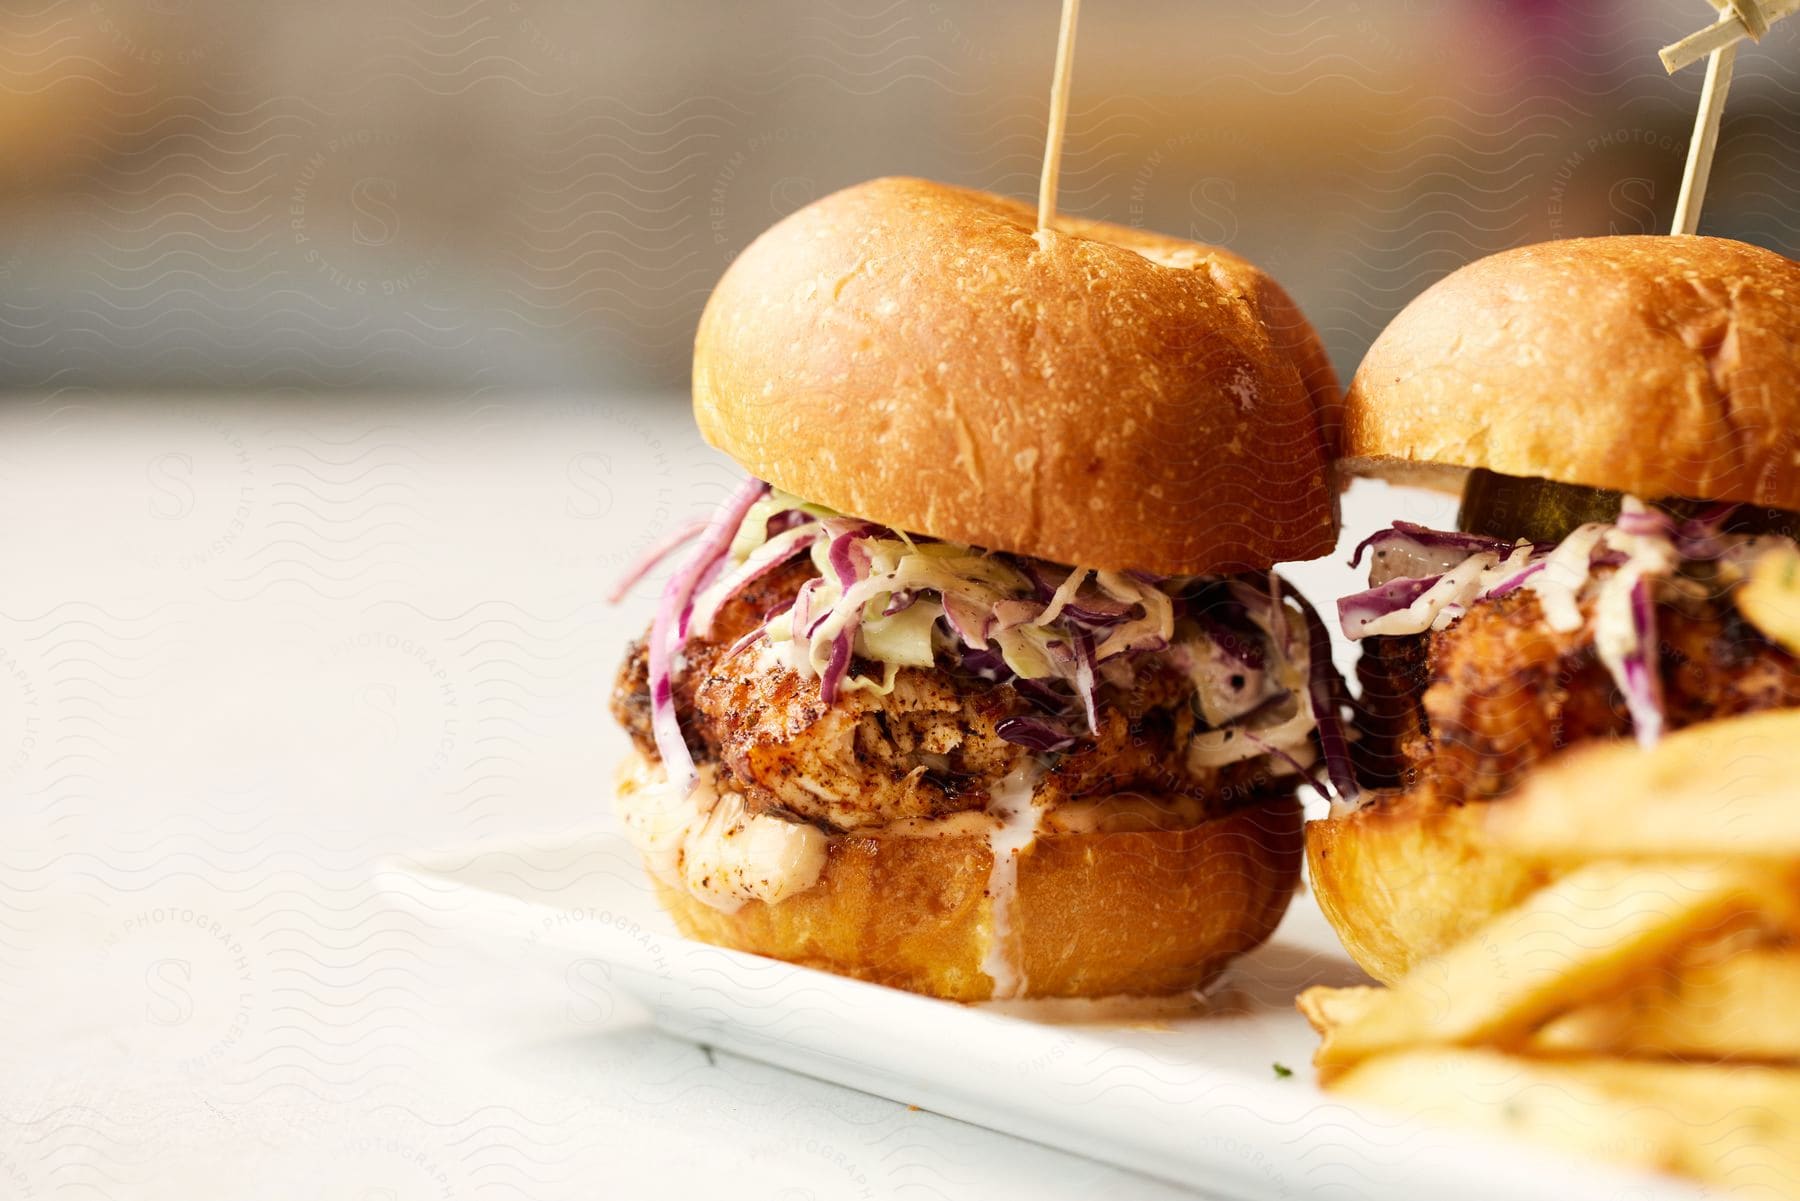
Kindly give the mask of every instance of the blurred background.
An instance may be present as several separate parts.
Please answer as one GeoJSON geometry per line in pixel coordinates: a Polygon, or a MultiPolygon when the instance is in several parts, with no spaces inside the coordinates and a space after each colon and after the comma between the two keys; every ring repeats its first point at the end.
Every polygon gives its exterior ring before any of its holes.
{"type": "MultiPolygon", "coordinates": [[[[0,1196],[192,1201],[209,1197],[522,1198],[715,1195],[782,1201],[820,1197],[1173,1198],[1145,1178],[660,1036],[595,948],[620,896],[661,931],[634,858],[584,850],[610,829],[609,781],[627,742],[605,713],[625,642],[645,629],[668,567],[606,604],[626,565],[728,496],[740,472],[701,444],[685,403],[691,330],[714,279],[760,229],[829,190],[882,173],[910,172],[1029,197],[1035,192],[1057,22],[1056,0],[0,0],[0,599],[0,1196]],[[554,899],[554,919],[494,906],[471,887],[401,901],[393,879],[430,852],[460,863],[470,843],[489,843],[493,872],[554,899]]],[[[1654,51],[1713,19],[1705,0],[1274,0],[1240,5],[1088,0],[1081,23],[1062,207],[1224,244],[1264,264],[1299,297],[1346,376],[1381,325],[1424,285],[1482,253],[1538,239],[1667,228],[1700,86],[1698,70],[1665,78],[1654,51]]],[[[1800,17],[1741,53],[1703,227],[1795,253],[1800,237],[1800,17]]],[[[1448,522],[1451,500],[1372,484],[1347,494],[1343,552],[1288,573],[1317,603],[1361,586],[1347,548],[1391,518],[1448,522]]],[[[1364,1195],[1367,1180],[1315,1163],[1294,1168],[1297,1189],[1364,1195]]]]}
{"type": "MultiPolygon", "coordinates": [[[[677,391],[684,387],[690,334],[712,280],[759,229],[828,190],[881,173],[915,173],[1025,196],[1034,193],[1057,12],[1053,0],[821,0],[734,4],[673,0],[10,0],[0,28],[0,389],[80,389],[677,391]]],[[[1481,253],[1542,238],[1666,229],[1700,85],[1700,68],[1666,78],[1654,51],[1712,19],[1702,0],[1280,0],[1252,5],[1092,0],[1083,17],[1062,200],[1065,210],[1224,243],[1269,267],[1298,297],[1346,372],[1381,325],[1425,284],[1481,253]]],[[[1741,55],[1703,227],[1795,253],[1800,189],[1800,44],[1781,27],[1741,55]]]]}

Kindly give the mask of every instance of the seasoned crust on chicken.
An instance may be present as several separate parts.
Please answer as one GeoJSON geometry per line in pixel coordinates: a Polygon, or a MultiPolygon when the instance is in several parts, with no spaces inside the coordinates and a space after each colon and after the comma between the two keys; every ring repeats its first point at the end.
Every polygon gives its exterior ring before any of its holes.
{"type": "MultiPolygon", "coordinates": [[[[1532,592],[1521,590],[1479,601],[1453,624],[1438,632],[1364,640],[1359,713],[1361,768],[1377,786],[1410,788],[1428,782],[1445,802],[1492,799],[1513,790],[1536,761],[1583,740],[1628,736],[1632,726],[1623,699],[1595,650],[1590,626],[1567,634],[1549,629],[1532,592]]],[[[1696,592],[1657,603],[1659,667],[1668,726],[1672,729],[1720,717],[1800,704],[1800,663],[1744,621],[1728,598],[1696,592]]]]}
{"type": "MultiPolygon", "coordinates": [[[[690,636],[673,688],[677,713],[696,760],[717,763],[733,778],[752,810],[791,813],[836,830],[849,830],[986,808],[991,788],[1031,752],[998,736],[1003,719],[1037,712],[1018,690],[940,668],[902,668],[886,696],[861,687],[842,690],[831,706],[821,700],[818,679],[795,672],[753,644],[733,656],[727,653],[772,607],[787,600],[812,572],[797,562],[748,587],[724,607],[706,639],[690,636]]],[[[1140,664],[1128,689],[1104,684],[1100,691],[1100,728],[1059,757],[1037,787],[1040,801],[1053,802],[1125,792],[1195,798],[1219,813],[1243,806],[1269,791],[1268,762],[1256,758],[1217,769],[1189,770],[1184,749],[1196,727],[1190,681],[1168,665],[1140,664]]],[[[629,654],[614,692],[614,712],[646,754],[654,755],[645,656],[640,643],[629,654]]],[[[858,663],[851,670],[879,674],[877,666],[858,663]]]]}

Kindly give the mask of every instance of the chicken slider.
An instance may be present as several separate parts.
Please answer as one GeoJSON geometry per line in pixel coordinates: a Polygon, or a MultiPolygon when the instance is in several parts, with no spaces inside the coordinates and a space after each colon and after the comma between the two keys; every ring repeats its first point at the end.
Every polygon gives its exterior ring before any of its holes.
{"type": "Polygon", "coordinates": [[[1323,625],[1268,569],[1329,551],[1338,528],[1330,466],[1338,388],[1316,335],[1278,285],[1223,249],[1069,217],[1040,233],[1023,203],[915,179],[880,179],[823,198],[765,232],[728,269],[701,317],[693,363],[694,408],[702,434],[752,476],[720,509],[670,580],[650,632],[629,651],[613,706],[636,746],[618,784],[617,811],[677,926],[690,937],[954,1000],[1170,993],[1197,988],[1272,932],[1295,887],[1302,848],[1298,785],[1348,768],[1323,625]]]}
{"type": "Polygon", "coordinates": [[[1509,251],[1466,266],[1416,298],[1379,337],[1356,374],[1345,405],[1344,442],[1350,471],[1461,488],[1459,528],[1441,532],[1400,521],[1364,542],[1370,587],[1337,603],[1343,631],[1363,645],[1360,768],[1375,788],[1307,831],[1315,893],[1352,955],[1376,978],[1396,980],[1417,960],[1459,940],[1543,882],[1552,867],[1499,852],[1483,834],[1484,809],[1516,792],[1546,758],[1599,739],[1655,743],[1668,729],[1800,703],[1800,666],[1745,583],[1793,553],[1800,501],[1800,265],[1769,251],[1719,238],[1649,236],[1560,241],[1509,251]]]}

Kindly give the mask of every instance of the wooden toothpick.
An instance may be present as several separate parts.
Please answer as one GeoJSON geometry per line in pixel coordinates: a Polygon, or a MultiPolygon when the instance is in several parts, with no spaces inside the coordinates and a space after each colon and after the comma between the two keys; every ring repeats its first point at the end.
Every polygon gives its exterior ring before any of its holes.
{"type": "Polygon", "coordinates": [[[1073,54],[1080,0],[1063,0],[1061,20],[1053,79],[1047,137],[1038,198],[1037,225],[1039,231],[1049,230],[1054,222],[1062,146],[1066,127],[1073,54]]]}
{"type": "Polygon", "coordinates": [[[1717,144],[1725,99],[1731,81],[1738,43],[1745,38],[1760,40],[1771,24],[1800,8],[1800,0],[1710,0],[1722,15],[1713,25],[1662,49],[1659,56],[1670,73],[1706,56],[1708,63],[1671,231],[1676,235],[1695,234],[1717,144]]]}
{"type": "Polygon", "coordinates": [[[1717,22],[1663,48],[1658,55],[1668,73],[1673,73],[1723,48],[1746,38],[1758,42],[1771,24],[1800,10],[1800,0],[1763,0],[1754,4],[1720,6],[1723,13],[1717,22]]]}
{"type": "Polygon", "coordinates": [[[1736,43],[1730,43],[1712,52],[1709,58],[1694,131],[1691,139],[1671,232],[1681,236],[1695,233],[1717,143],[1725,97],[1731,80],[1736,51],[1736,43]]]}

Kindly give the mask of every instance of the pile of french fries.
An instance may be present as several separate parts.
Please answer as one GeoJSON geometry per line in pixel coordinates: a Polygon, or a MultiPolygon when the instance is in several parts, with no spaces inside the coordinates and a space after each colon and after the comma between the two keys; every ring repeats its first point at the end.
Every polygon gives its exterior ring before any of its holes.
{"type": "Polygon", "coordinates": [[[1421,962],[1393,987],[1314,988],[1301,995],[1299,1008],[1323,1038],[1314,1060],[1326,1088],[1422,1119],[1516,1135],[1640,1168],[1681,1173],[1757,1196],[1800,1197],[1800,712],[1782,711],[1689,727],[1647,752],[1622,744],[1576,750],[1541,768],[1524,792],[1493,805],[1488,820],[1496,851],[1543,860],[1555,880],[1457,945],[1421,962]]]}

